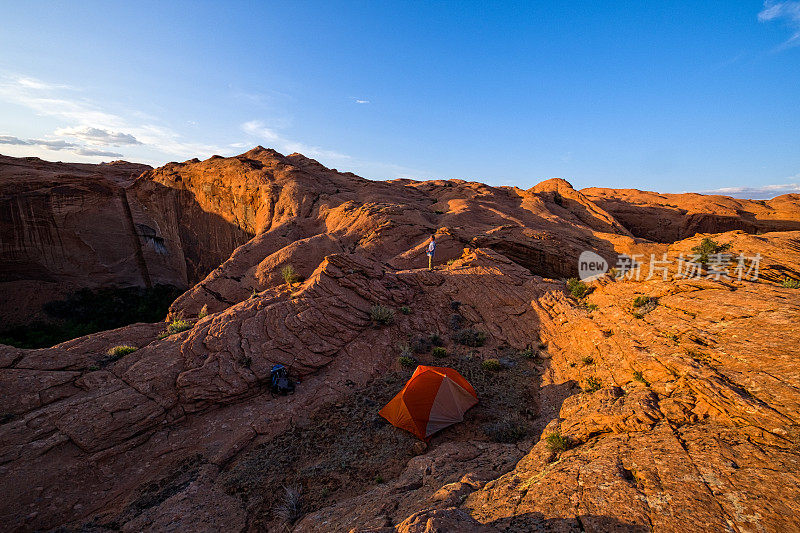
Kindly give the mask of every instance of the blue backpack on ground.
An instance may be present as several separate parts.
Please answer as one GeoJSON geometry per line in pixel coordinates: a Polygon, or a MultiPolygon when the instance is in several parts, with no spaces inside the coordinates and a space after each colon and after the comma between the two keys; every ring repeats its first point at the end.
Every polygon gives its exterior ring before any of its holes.
{"type": "Polygon", "coordinates": [[[270,391],[275,394],[286,395],[294,392],[295,388],[295,383],[289,378],[288,373],[284,365],[277,364],[272,367],[270,375],[270,391]]]}

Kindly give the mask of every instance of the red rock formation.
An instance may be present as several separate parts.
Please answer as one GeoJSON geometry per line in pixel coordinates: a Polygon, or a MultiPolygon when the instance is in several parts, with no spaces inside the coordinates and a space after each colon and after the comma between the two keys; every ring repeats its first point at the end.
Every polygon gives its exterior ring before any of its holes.
{"type": "MultiPolygon", "coordinates": [[[[7,326],[25,322],[38,312],[43,304],[79,288],[118,285],[144,285],[152,281],[143,262],[128,207],[124,186],[150,166],[116,162],[100,165],[52,163],[35,158],[16,158],[0,156],[0,296],[0,322],[7,326]]],[[[155,277],[169,283],[179,281],[166,274],[160,278],[154,271],[155,277]]]]}
{"type": "Polygon", "coordinates": [[[800,230],[800,195],[788,194],[768,200],[743,200],[717,195],[703,195],[695,193],[675,194],[664,194],[633,189],[586,188],[581,191],[590,200],[610,213],[636,236],[658,242],[667,243],[687,238],[699,233],[719,233],[735,230],[742,230],[749,233],[796,230],[800,230]]]}
{"type": "MultiPolygon", "coordinates": [[[[693,227],[681,213],[655,243],[640,236],[659,228],[653,197],[624,204],[594,190],[576,191],[564,180],[548,180],[527,191],[453,180],[373,182],[327,169],[306,157],[257,148],[241,156],[170,164],[123,184],[135,233],[115,233],[135,237],[151,280],[168,275],[194,286],[173,304],[173,311],[195,316],[204,304],[211,312],[186,331],[163,337],[164,323],[136,324],[33,351],[0,345],[0,492],[0,517],[8,529],[230,530],[363,531],[495,530],[594,531],[790,531],[800,529],[800,451],[797,290],[778,285],[785,277],[800,278],[800,231],[745,232],[785,229],[800,220],[792,196],[769,201],[774,216],[754,204],[718,198],[694,199],[697,213],[715,201],[755,227],[672,240],[693,227]],[[591,283],[592,292],[581,302],[568,295],[558,277],[574,274],[579,252],[590,248],[612,261],[617,253],[656,254],[685,255],[708,235],[735,253],[763,256],[760,281],[675,278],[615,281],[609,275],[591,283]],[[423,443],[381,421],[376,412],[411,375],[397,364],[400,354],[458,369],[479,391],[480,403],[459,423],[423,443]],[[300,382],[294,396],[273,396],[268,390],[270,368],[283,363],[300,382]],[[300,513],[281,523],[281,491],[300,483],[300,513]],[[436,270],[424,270],[424,239],[435,230],[439,238],[436,270]],[[370,319],[375,304],[395,309],[393,323],[381,327],[370,319]],[[306,279],[285,284],[279,269],[290,264],[306,279]],[[108,356],[107,349],[126,343],[139,349],[122,357],[108,356]],[[486,334],[485,343],[463,340],[470,328],[486,334]],[[444,360],[432,357],[433,337],[447,349],[444,360]],[[480,364],[491,357],[503,368],[496,373],[480,364]],[[652,298],[646,306],[634,306],[637,295],[652,298]]],[[[86,222],[80,217],[55,229],[65,235],[86,222]]],[[[107,275],[124,279],[135,255],[107,275]]],[[[74,186],[90,191],[91,180],[80,174],[74,186]]]]}

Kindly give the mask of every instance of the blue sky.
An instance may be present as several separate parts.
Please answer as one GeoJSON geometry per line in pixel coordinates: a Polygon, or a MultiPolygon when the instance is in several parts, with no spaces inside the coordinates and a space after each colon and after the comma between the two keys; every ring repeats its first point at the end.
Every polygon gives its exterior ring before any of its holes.
{"type": "Polygon", "coordinates": [[[17,156],[34,155],[50,160],[98,162],[121,158],[153,164],[240,153],[259,144],[287,153],[299,151],[327,165],[371,178],[459,178],[527,188],[544,179],[561,176],[576,186],[632,187],[665,192],[724,190],[740,196],[768,197],[800,187],[800,2],[729,1],[721,2],[434,2],[89,2],[4,2],[0,11],[0,153],[17,156]]]}

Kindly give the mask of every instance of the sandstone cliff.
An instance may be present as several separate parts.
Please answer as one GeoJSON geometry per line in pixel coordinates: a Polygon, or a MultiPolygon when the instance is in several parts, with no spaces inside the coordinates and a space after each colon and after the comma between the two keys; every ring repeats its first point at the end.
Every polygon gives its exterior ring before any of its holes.
{"type": "MultiPolygon", "coordinates": [[[[172,312],[191,317],[186,331],[172,332],[166,323],[135,324],[32,351],[0,345],[0,492],[0,518],[10,530],[353,531],[790,531],[800,529],[800,418],[797,321],[800,317],[800,292],[782,281],[800,278],[800,234],[796,200],[789,195],[763,204],[713,197],[692,198],[696,211],[733,217],[737,224],[701,226],[712,233],[693,234],[683,212],[668,226],[654,214],[659,201],[649,193],[619,192],[628,203],[596,190],[575,191],[565,180],[549,180],[527,190],[451,180],[374,182],[331,170],[299,154],[285,156],[259,147],[241,156],[171,164],[131,177],[86,178],[80,165],[69,171],[82,191],[95,181],[126,196],[133,233],[120,226],[116,238],[134,235],[127,259],[106,270],[108,278],[143,285],[142,262],[150,277],[194,285],[173,304],[172,312]],[[649,254],[686,255],[707,235],[737,254],[762,255],[760,279],[685,279],[673,276],[618,280],[607,275],[591,283],[588,297],[574,298],[558,278],[574,274],[581,250],[592,249],[612,262],[617,253],[639,254],[646,273],[649,254]],[[414,369],[401,366],[399,356],[458,369],[476,388],[481,402],[459,423],[423,443],[387,424],[376,413],[401,387],[414,369]],[[268,391],[269,369],[283,363],[300,382],[294,396],[274,396],[268,391]],[[437,269],[427,272],[422,246],[431,231],[438,234],[437,269]],[[377,325],[370,316],[376,304],[395,310],[391,324],[377,325]],[[286,284],[279,270],[292,264],[304,280],[286,284]],[[288,513],[285,498],[296,487],[300,512],[288,513]],[[139,348],[122,356],[107,353],[120,344],[139,348]],[[434,358],[432,345],[443,344],[445,355],[434,358]],[[195,319],[204,304],[210,314],[195,319]]],[[[84,242],[109,243],[78,228],[94,211],[43,226],[66,242],[70,230],[84,242]]],[[[47,246],[20,247],[16,254],[52,270],[56,287],[79,275],[35,255],[47,246]]],[[[36,233],[34,221],[56,208],[29,204],[27,222],[2,236],[36,233]]],[[[36,171],[23,180],[40,192],[45,162],[14,160],[36,171]]],[[[114,228],[119,216],[99,196],[89,204],[114,228]]]]}

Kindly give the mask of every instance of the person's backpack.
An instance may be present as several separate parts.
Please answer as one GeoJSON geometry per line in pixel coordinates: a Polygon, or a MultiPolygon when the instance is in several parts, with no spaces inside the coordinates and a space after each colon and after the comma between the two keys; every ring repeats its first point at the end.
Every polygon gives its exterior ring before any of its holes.
{"type": "Polygon", "coordinates": [[[285,365],[277,364],[272,367],[270,375],[270,389],[272,393],[277,394],[286,395],[295,391],[295,384],[289,377],[285,365]]]}

